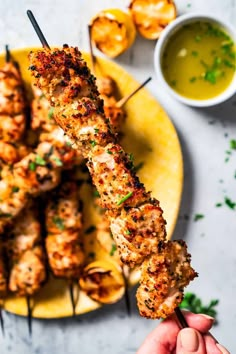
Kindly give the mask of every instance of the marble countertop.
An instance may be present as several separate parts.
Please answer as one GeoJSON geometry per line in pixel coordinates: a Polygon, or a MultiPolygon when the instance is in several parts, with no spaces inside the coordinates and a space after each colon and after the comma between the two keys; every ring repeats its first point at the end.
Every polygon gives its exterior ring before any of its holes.
{"type": "MultiPolygon", "coordinates": [[[[220,300],[218,307],[218,325],[213,328],[212,333],[219,341],[230,349],[231,353],[236,353],[235,329],[236,325],[236,315],[234,295],[236,291],[236,247],[235,243],[236,229],[236,212],[224,205],[220,208],[215,207],[217,202],[222,202],[226,196],[236,201],[236,153],[232,154],[229,161],[225,162],[226,153],[231,139],[236,139],[236,96],[225,103],[215,107],[204,109],[196,109],[185,106],[172,99],[165,91],[161,90],[154,74],[153,61],[154,42],[138,38],[132,48],[115,60],[141,82],[151,75],[154,78],[148,87],[150,91],[163,106],[174,123],[180,138],[184,159],[185,177],[182,203],[174,237],[183,238],[187,241],[195,269],[199,272],[199,278],[190,285],[188,290],[195,292],[207,303],[212,297],[220,300]],[[195,223],[193,216],[198,213],[204,214],[204,218],[195,223]]],[[[33,336],[29,339],[26,319],[4,312],[6,332],[5,339],[0,335],[0,354],[14,353],[21,354],[65,354],[99,354],[115,354],[134,353],[149,332],[157,325],[158,321],[147,320],[139,317],[136,305],[134,289],[130,291],[132,310],[132,315],[127,317],[123,300],[114,305],[104,307],[94,312],[74,318],[51,320],[33,320],[33,336]]],[[[47,36],[49,43],[56,44],[68,43],[72,45],[78,45],[81,49],[88,50],[87,25],[90,18],[99,10],[108,7],[126,8],[127,4],[126,0],[69,0],[65,1],[39,0],[6,0],[0,2],[0,49],[3,50],[6,43],[12,48],[39,45],[38,41],[26,16],[26,10],[31,8],[47,36]]],[[[179,14],[190,12],[213,13],[222,16],[236,26],[236,0],[176,0],[179,14]]]]}

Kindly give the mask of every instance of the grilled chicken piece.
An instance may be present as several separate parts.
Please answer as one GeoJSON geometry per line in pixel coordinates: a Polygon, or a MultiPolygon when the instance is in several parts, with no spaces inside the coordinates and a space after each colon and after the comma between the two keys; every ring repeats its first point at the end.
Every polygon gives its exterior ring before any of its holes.
{"type": "Polygon", "coordinates": [[[42,249],[41,228],[35,207],[30,204],[22,212],[14,221],[14,224],[8,234],[7,247],[8,255],[10,262],[9,290],[20,296],[31,295],[35,294],[39,290],[46,279],[46,272],[43,248],[42,249]]]}
{"type": "Polygon", "coordinates": [[[119,214],[109,210],[106,212],[109,219],[111,231],[118,248],[120,255],[122,261],[132,267],[143,262],[144,259],[151,254],[158,252],[159,244],[165,241],[166,236],[165,223],[162,217],[162,211],[157,200],[150,199],[149,201],[137,207],[133,207],[123,208],[119,214]]]}
{"type": "Polygon", "coordinates": [[[24,207],[31,196],[35,196],[48,191],[54,188],[60,183],[61,171],[64,161],[66,162],[66,155],[62,156],[60,151],[57,151],[51,143],[42,143],[38,145],[37,149],[9,168],[5,168],[2,172],[2,180],[0,180],[0,232],[2,233],[6,225],[10,224],[15,216],[17,216],[24,207]]]}
{"type": "Polygon", "coordinates": [[[56,149],[61,151],[61,154],[67,156],[66,161],[63,161],[63,168],[70,168],[75,166],[73,165],[80,165],[83,159],[79,151],[73,149],[70,141],[63,131],[58,125],[53,117],[53,113],[54,109],[50,105],[48,101],[39,89],[32,85],[34,94],[34,98],[31,106],[32,110],[31,129],[36,131],[40,133],[39,138],[39,142],[48,142],[54,145],[56,149]]]}
{"type": "Polygon", "coordinates": [[[19,161],[23,158],[30,152],[29,148],[21,144],[12,143],[8,142],[0,141],[0,163],[3,167],[6,165],[11,165],[19,161]]]}
{"type": "Polygon", "coordinates": [[[12,62],[7,62],[0,70],[0,140],[7,142],[15,142],[20,141],[25,131],[26,119],[25,111],[26,105],[25,93],[22,78],[18,67],[12,62]]]}
{"type": "Polygon", "coordinates": [[[137,294],[138,307],[142,316],[149,318],[165,318],[183,301],[183,289],[198,275],[192,268],[190,264],[191,257],[187,252],[187,247],[184,241],[180,240],[170,241],[164,243],[160,243],[159,252],[154,253],[143,262],[141,274],[141,283],[138,289],[137,294]]]}
{"type": "Polygon", "coordinates": [[[53,193],[47,205],[45,213],[46,215],[46,228],[48,234],[46,238],[46,249],[50,267],[54,275],[58,277],[71,278],[78,279],[84,262],[84,254],[81,236],[82,230],[82,221],[81,204],[79,198],[77,184],[71,180],[69,181],[64,181],[53,193]]]}
{"type": "MultiPolygon", "coordinates": [[[[158,253],[160,246],[165,253],[165,247],[159,245],[169,245],[166,240],[165,221],[158,201],[150,198],[150,194],[145,189],[134,172],[131,160],[117,143],[115,138],[110,129],[109,123],[104,114],[103,103],[99,97],[94,78],[90,73],[77,48],[71,48],[64,46],[62,50],[56,49],[51,50],[45,49],[30,54],[31,71],[37,86],[42,89],[47,98],[54,107],[54,118],[82,152],[83,156],[88,159],[88,167],[95,185],[101,197],[101,206],[108,209],[109,220],[112,225],[112,230],[124,261],[133,266],[137,263],[150,262],[158,253]],[[130,226],[133,234],[127,234],[130,226]]],[[[176,280],[175,286],[181,292],[183,288],[196,274],[189,265],[191,271],[185,273],[185,282],[176,280]]],[[[175,307],[179,304],[177,300],[173,302],[165,298],[164,302],[165,316],[172,313],[175,307]]],[[[171,263],[179,261],[178,255],[175,251],[171,263]]],[[[144,298],[140,297],[139,306],[142,316],[143,302],[144,298]]],[[[147,274],[148,269],[144,268],[141,285],[147,274]]],[[[152,312],[152,318],[159,318],[160,312],[152,312]]],[[[172,252],[172,246],[166,246],[168,251],[172,252]]],[[[163,302],[163,297],[160,293],[160,302],[163,302]]],[[[173,295],[167,292],[167,297],[173,295]]]]}
{"type": "Polygon", "coordinates": [[[115,96],[117,90],[115,81],[113,80],[111,76],[103,76],[101,77],[96,79],[96,82],[100,95],[103,95],[107,97],[115,96]]]}

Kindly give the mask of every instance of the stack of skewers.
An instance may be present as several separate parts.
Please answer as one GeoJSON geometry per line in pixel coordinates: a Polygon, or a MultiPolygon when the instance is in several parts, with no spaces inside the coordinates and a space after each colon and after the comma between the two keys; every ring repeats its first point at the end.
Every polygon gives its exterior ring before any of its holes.
{"type": "MultiPolygon", "coordinates": [[[[76,313],[77,300],[74,295],[74,287],[79,287],[92,299],[101,303],[114,303],[127,293],[127,276],[130,268],[122,265],[109,228],[109,223],[103,210],[99,207],[96,197],[90,199],[99,216],[95,225],[91,231],[96,243],[107,256],[104,260],[97,257],[84,240],[84,236],[89,230],[85,229],[81,196],[81,191],[89,189],[90,196],[96,194],[86,171],[82,154],[73,148],[73,144],[54,120],[54,111],[39,88],[32,87],[33,101],[28,101],[20,71],[19,64],[14,61],[6,46],[6,62],[0,71],[0,116],[0,162],[1,166],[0,197],[0,307],[4,306],[4,300],[9,293],[26,299],[28,309],[29,329],[31,333],[32,299],[48,281],[48,275],[66,279],[70,290],[72,314],[76,313]]],[[[144,84],[139,86],[134,92],[119,101],[116,99],[115,84],[111,77],[107,76],[98,80],[101,96],[104,102],[106,115],[115,134],[119,137],[125,117],[123,106],[144,84]]],[[[96,64],[92,53],[92,68],[94,72],[96,64]]],[[[0,311],[0,321],[3,329],[3,319],[0,311]]]]}

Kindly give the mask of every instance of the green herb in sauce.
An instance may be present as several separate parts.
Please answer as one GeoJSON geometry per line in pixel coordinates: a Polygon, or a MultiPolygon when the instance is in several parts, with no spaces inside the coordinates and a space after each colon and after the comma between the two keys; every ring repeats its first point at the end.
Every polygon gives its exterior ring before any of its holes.
{"type": "Polygon", "coordinates": [[[175,33],[168,41],[164,49],[162,60],[162,68],[165,79],[173,89],[182,95],[189,98],[202,100],[212,98],[224,91],[230,84],[235,74],[236,62],[236,46],[229,35],[217,25],[209,22],[197,21],[184,26],[175,33]]]}

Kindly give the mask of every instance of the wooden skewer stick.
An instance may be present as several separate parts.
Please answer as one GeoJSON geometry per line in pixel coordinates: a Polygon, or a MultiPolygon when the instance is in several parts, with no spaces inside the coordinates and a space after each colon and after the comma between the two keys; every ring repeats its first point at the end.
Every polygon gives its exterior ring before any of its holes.
{"type": "Polygon", "coordinates": [[[132,92],[118,101],[116,104],[116,107],[120,108],[126,104],[128,100],[132,97],[141,89],[150,81],[151,81],[152,78],[150,77],[147,79],[141,84],[132,92]]]}
{"type": "Polygon", "coordinates": [[[40,40],[43,47],[44,48],[46,48],[50,50],[50,47],[45,38],[35,18],[31,10],[27,10],[27,14],[29,19],[30,20],[33,27],[35,31],[38,36],[39,40],[40,40]]]}
{"type": "MultiPolygon", "coordinates": [[[[43,47],[49,49],[51,49],[50,48],[43,34],[34,17],[34,16],[30,10],[27,10],[27,14],[41,42],[43,47]]],[[[151,80],[151,77],[149,77],[144,83],[140,85],[137,89],[127,96],[118,101],[117,104],[118,107],[122,107],[132,96],[144,86],[151,80]]],[[[175,310],[175,313],[178,320],[182,327],[184,328],[188,327],[188,325],[184,317],[182,312],[181,312],[180,308],[177,307],[175,310]]],[[[73,294],[73,291],[70,293],[73,294]]]]}
{"type": "Polygon", "coordinates": [[[92,71],[95,75],[96,70],[95,72],[95,66],[96,58],[93,51],[93,47],[92,43],[91,32],[92,26],[90,25],[88,25],[88,29],[89,41],[90,54],[91,60],[91,65],[92,71]]]}
{"type": "Polygon", "coordinates": [[[0,324],[3,337],[4,335],[5,337],[5,333],[4,320],[2,314],[2,304],[0,304],[0,324]]]}
{"type": "Polygon", "coordinates": [[[122,268],[123,277],[125,285],[125,291],[124,296],[125,300],[126,310],[129,317],[131,314],[131,305],[129,293],[129,290],[128,277],[126,273],[127,273],[124,265],[122,268]]]}
{"type": "Polygon", "coordinates": [[[5,59],[6,63],[9,63],[11,58],[10,53],[9,46],[7,45],[5,45],[5,50],[6,54],[5,55],[5,59]]]}
{"type": "Polygon", "coordinates": [[[27,317],[28,329],[29,335],[31,338],[32,334],[32,312],[31,301],[30,301],[31,299],[29,295],[26,296],[27,313],[27,317]]]}
{"type": "Polygon", "coordinates": [[[74,296],[74,285],[72,280],[71,283],[69,285],[70,299],[72,307],[72,315],[75,316],[76,314],[76,302],[74,296]]]}
{"type": "Polygon", "coordinates": [[[189,327],[185,318],[182,312],[178,306],[175,310],[176,318],[177,316],[178,321],[182,328],[187,328],[189,327]]]}

